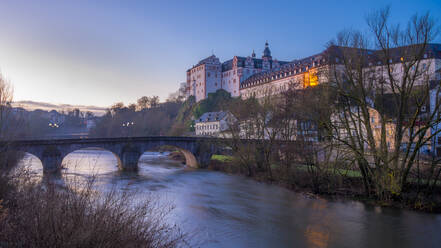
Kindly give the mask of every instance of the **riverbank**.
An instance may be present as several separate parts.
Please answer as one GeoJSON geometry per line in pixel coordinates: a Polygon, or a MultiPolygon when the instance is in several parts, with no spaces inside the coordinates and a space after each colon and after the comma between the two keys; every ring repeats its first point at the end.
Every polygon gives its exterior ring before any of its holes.
{"type": "Polygon", "coordinates": [[[186,236],[177,225],[173,225],[166,222],[166,218],[173,209],[171,204],[164,203],[158,204],[155,197],[146,197],[139,199],[135,193],[118,192],[112,189],[108,191],[99,191],[95,181],[97,177],[93,176],[86,182],[78,178],[64,179],[64,184],[57,183],[56,177],[41,181],[35,180],[34,175],[28,168],[17,168],[13,171],[6,172],[4,164],[0,164],[0,206],[0,247],[119,247],[149,247],[168,248],[185,246],[187,242],[186,236]]]}
{"type": "MultiPolygon", "coordinates": [[[[76,151],[67,158],[65,162],[77,166],[63,170],[64,179],[79,176],[86,179],[97,172],[95,180],[101,193],[105,193],[114,190],[119,193],[135,194],[137,201],[143,199],[155,199],[154,205],[161,204],[175,207],[166,219],[168,223],[189,234],[189,247],[213,248],[220,247],[315,247],[319,244],[323,244],[327,247],[358,247],[362,248],[377,247],[399,247],[403,248],[426,247],[437,247],[441,241],[439,234],[440,215],[436,215],[390,208],[371,207],[358,201],[334,201],[306,192],[301,194],[273,184],[261,182],[242,176],[205,169],[189,169],[177,162],[166,157],[169,153],[151,152],[144,154],[139,162],[139,169],[137,173],[128,173],[120,172],[117,166],[118,162],[112,153],[101,151],[76,151]],[[93,167],[88,166],[93,163],[93,167]]],[[[42,168],[38,160],[33,159],[25,163],[32,164],[32,170],[42,168]]],[[[66,185],[72,185],[69,180],[63,180],[66,185]]]]}
{"type": "Polygon", "coordinates": [[[409,190],[397,197],[386,200],[379,200],[373,196],[367,196],[365,193],[361,176],[358,171],[351,170],[317,171],[304,165],[295,166],[288,169],[278,165],[272,165],[272,177],[268,177],[267,171],[257,171],[250,175],[247,170],[245,171],[237,165],[232,157],[220,155],[214,155],[207,169],[232,174],[242,175],[263,183],[274,184],[302,194],[309,198],[324,198],[334,200],[356,200],[372,206],[378,206],[412,210],[431,213],[441,213],[441,187],[435,187],[431,195],[421,195],[417,184],[411,185],[409,190]]]}

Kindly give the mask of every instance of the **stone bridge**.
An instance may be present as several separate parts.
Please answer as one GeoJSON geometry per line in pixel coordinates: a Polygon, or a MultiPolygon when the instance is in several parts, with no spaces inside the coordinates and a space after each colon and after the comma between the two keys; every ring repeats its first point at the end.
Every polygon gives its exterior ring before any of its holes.
{"type": "Polygon", "coordinates": [[[119,168],[123,170],[134,171],[138,169],[138,163],[139,159],[144,152],[163,146],[173,146],[180,150],[185,156],[186,164],[191,167],[203,167],[208,165],[212,155],[216,153],[220,150],[217,140],[212,138],[196,137],[176,137],[156,136],[154,137],[133,137],[111,138],[64,139],[44,140],[27,140],[6,142],[7,148],[29,153],[39,158],[42,163],[44,172],[58,172],[61,168],[62,162],[64,157],[77,150],[89,148],[96,148],[112,152],[117,158],[119,168]]]}

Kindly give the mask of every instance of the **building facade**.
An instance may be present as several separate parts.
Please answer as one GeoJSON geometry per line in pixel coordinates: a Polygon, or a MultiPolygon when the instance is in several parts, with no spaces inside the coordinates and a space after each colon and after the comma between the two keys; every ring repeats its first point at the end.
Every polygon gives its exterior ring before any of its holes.
{"type": "MultiPolygon", "coordinates": [[[[380,115],[378,111],[373,108],[368,107],[369,116],[369,120],[364,120],[361,113],[361,109],[357,107],[352,107],[350,111],[353,113],[346,112],[334,113],[331,117],[331,122],[335,131],[334,135],[340,140],[345,140],[350,143],[351,138],[355,138],[355,144],[359,141],[363,141],[364,146],[365,150],[369,148],[368,139],[368,126],[372,130],[372,134],[376,147],[379,147],[381,143],[382,133],[382,120],[380,115]],[[359,118],[350,119],[354,116],[361,116],[359,118]]],[[[386,146],[390,149],[394,148],[395,124],[391,122],[386,122],[384,126],[385,130],[385,138],[386,146]]]]}
{"type": "Polygon", "coordinates": [[[220,136],[221,133],[227,131],[229,127],[228,123],[229,123],[231,116],[228,112],[222,111],[217,112],[207,112],[205,113],[195,121],[195,134],[198,136],[220,136]]]}
{"type": "Polygon", "coordinates": [[[209,57],[202,60],[196,65],[187,71],[187,89],[188,93],[187,95],[195,97],[197,102],[208,97],[208,93],[212,93],[221,88],[220,86],[221,82],[221,70],[222,66],[218,58],[213,55],[209,57]]]}
{"type": "Polygon", "coordinates": [[[272,58],[268,43],[267,41],[261,58],[256,58],[256,54],[254,52],[249,56],[245,57],[235,56],[231,59],[221,63],[219,59],[214,55],[204,59],[187,71],[187,95],[195,97],[197,102],[204,99],[208,96],[208,93],[213,93],[220,89],[223,89],[230,93],[233,97],[239,97],[241,93],[240,88],[241,83],[256,73],[265,72],[278,69],[281,66],[288,63],[284,61],[278,61],[272,58]]]}
{"type": "Polygon", "coordinates": [[[299,89],[311,86],[315,86],[320,83],[328,81],[329,71],[330,67],[328,63],[326,54],[322,53],[299,60],[284,64],[275,69],[258,73],[255,74],[243,81],[240,86],[240,94],[243,99],[254,97],[260,98],[266,95],[271,95],[278,94],[286,90],[290,87],[298,88],[299,89]]]}
{"type": "MultiPolygon", "coordinates": [[[[406,54],[410,57],[415,49],[412,47],[404,47],[392,48],[387,51],[390,55],[388,61],[384,61],[383,51],[379,50],[360,50],[346,47],[331,46],[319,54],[305,58],[292,61],[266,71],[262,71],[254,74],[241,81],[240,88],[240,96],[245,99],[253,96],[258,98],[268,95],[274,95],[284,91],[291,87],[299,89],[317,85],[321,83],[333,81],[334,76],[344,72],[344,67],[343,54],[348,54],[356,52],[362,53],[366,61],[363,61],[363,73],[367,74],[373,77],[374,81],[380,82],[388,79],[391,74],[398,82],[406,69],[406,61],[410,58],[406,58],[406,54]]],[[[417,76],[416,84],[431,81],[441,80],[441,44],[427,44],[423,58],[418,64],[410,66],[410,70],[420,72],[417,76]],[[419,67],[417,71],[415,67],[419,67]]],[[[371,80],[371,77],[364,77],[371,80]]]]}

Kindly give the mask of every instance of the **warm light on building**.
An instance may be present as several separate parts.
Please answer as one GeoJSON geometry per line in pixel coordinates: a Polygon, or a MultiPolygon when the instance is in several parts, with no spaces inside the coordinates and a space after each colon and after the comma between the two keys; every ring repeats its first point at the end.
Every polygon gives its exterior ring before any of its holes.
{"type": "Polygon", "coordinates": [[[318,77],[316,72],[311,70],[305,73],[304,74],[304,88],[316,86],[318,85],[318,77]]]}

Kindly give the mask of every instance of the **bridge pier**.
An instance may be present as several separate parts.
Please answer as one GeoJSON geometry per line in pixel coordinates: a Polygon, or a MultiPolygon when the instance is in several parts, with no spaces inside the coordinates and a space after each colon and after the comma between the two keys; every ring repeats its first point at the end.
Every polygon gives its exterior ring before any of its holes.
{"type": "Polygon", "coordinates": [[[62,167],[62,163],[63,157],[61,153],[56,147],[51,146],[44,150],[43,152],[39,157],[42,163],[44,173],[58,173],[62,167]]]}
{"type": "Polygon", "coordinates": [[[46,156],[48,157],[43,157],[41,160],[43,167],[44,174],[45,173],[55,173],[59,172],[62,166],[62,160],[61,156],[57,157],[51,156],[46,156]]]}
{"type": "Polygon", "coordinates": [[[211,159],[212,153],[207,152],[203,152],[205,153],[200,154],[197,156],[198,166],[200,168],[204,168],[208,167],[211,159]]]}
{"type": "Polygon", "coordinates": [[[128,171],[137,171],[138,169],[138,162],[142,154],[139,151],[135,150],[126,150],[125,152],[124,150],[120,156],[119,166],[121,170],[128,171]]]}

